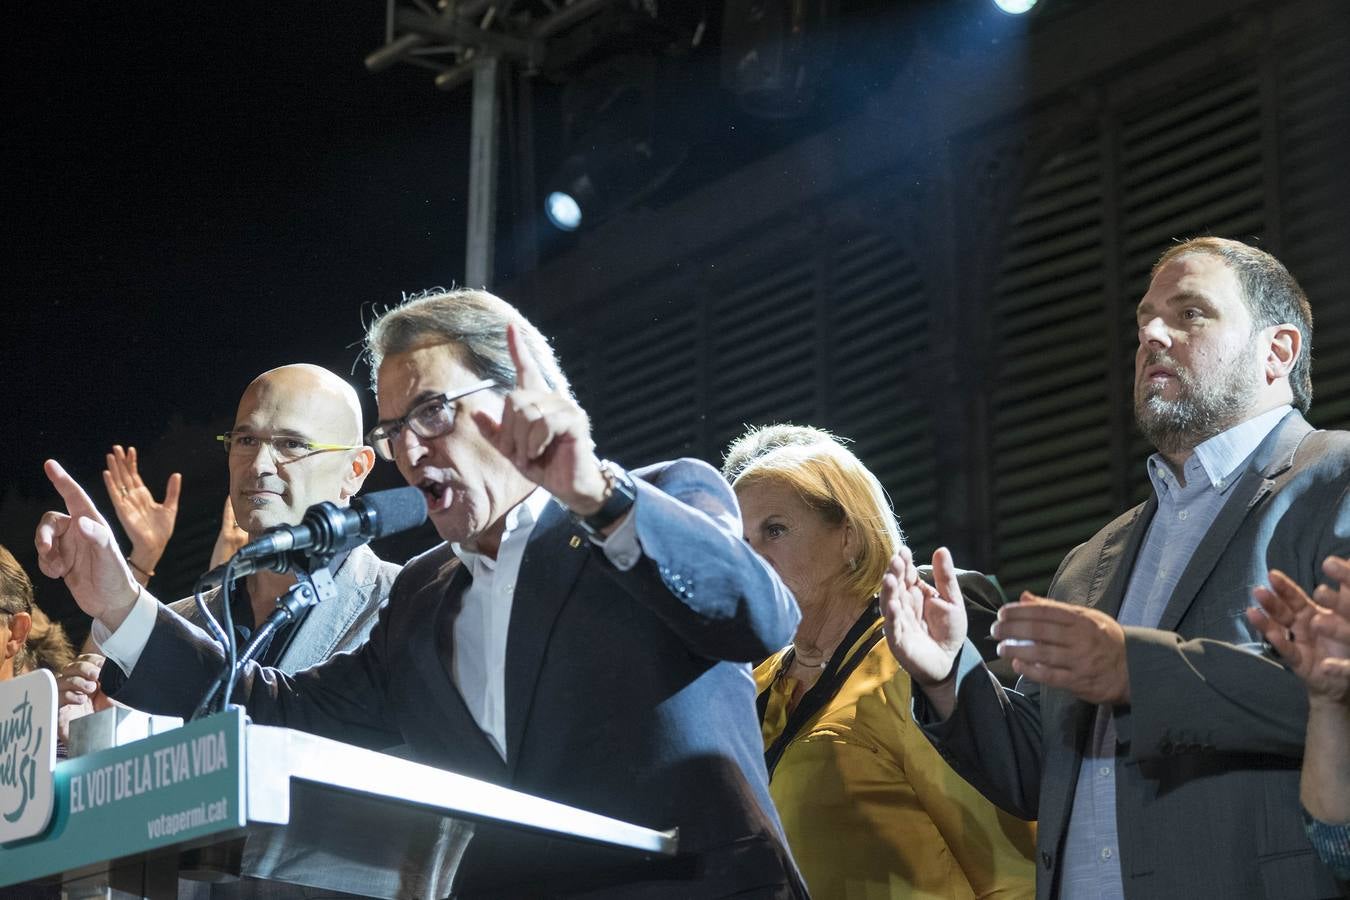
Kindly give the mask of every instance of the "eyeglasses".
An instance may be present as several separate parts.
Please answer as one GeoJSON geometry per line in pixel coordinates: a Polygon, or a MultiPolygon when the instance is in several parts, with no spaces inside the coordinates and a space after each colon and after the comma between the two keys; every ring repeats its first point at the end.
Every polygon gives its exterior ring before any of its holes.
{"type": "Polygon", "coordinates": [[[485,379],[454,395],[441,394],[418,403],[405,416],[378,425],[366,435],[367,443],[372,446],[380,458],[390,461],[394,460],[393,445],[405,426],[421,439],[432,439],[449,433],[454,427],[456,415],[455,402],[469,395],[496,386],[496,381],[485,379]]]}
{"type": "Polygon", "coordinates": [[[290,461],[294,461],[315,453],[331,451],[342,451],[356,449],[362,445],[346,445],[314,442],[290,435],[275,435],[270,437],[246,432],[227,432],[216,436],[216,440],[222,443],[227,454],[231,456],[244,456],[256,454],[265,443],[271,446],[274,458],[290,461]]]}

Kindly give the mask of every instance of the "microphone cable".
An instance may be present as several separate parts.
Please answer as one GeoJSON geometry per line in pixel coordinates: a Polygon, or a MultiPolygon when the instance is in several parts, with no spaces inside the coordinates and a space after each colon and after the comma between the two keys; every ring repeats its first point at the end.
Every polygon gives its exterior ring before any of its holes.
{"type": "MultiPolygon", "coordinates": [[[[233,581],[234,561],[232,557],[225,565],[221,586],[224,626],[216,619],[205,599],[205,581],[210,573],[206,573],[198,578],[194,591],[194,602],[213,637],[221,646],[225,656],[225,666],[200,701],[188,721],[194,721],[209,709],[221,684],[234,669],[236,653],[236,638],[234,633],[231,603],[231,592],[233,581]]],[[[226,706],[222,703],[221,710],[226,706]]]]}

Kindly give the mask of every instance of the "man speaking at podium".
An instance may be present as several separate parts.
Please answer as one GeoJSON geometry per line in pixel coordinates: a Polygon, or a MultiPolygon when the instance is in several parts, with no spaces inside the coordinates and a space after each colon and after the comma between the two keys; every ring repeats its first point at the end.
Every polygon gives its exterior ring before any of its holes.
{"type": "MultiPolygon", "coordinates": [[[[427,499],[432,521],[445,542],[407,564],[366,645],[294,676],[250,665],[235,696],[260,723],[280,724],[375,748],[402,741],[424,762],[647,827],[679,828],[682,857],[666,869],[639,874],[587,897],[805,897],[769,798],[748,662],[764,657],[790,641],[800,615],[789,592],[744,542],[735,499],[713,468],[686,459],[629,473],[596,457],[588,419],[576,402],[545,338],[511,306],[486,292],[464,290],[415,298],[372,323],[367,339],[381,420],[368,439],[427,499]]],[[[127,647],[104,672],[104,690],[135,707],[179,715],[189,712],[221,667],[221,654],[208,638],[138,589],[86,494],[51,461],[47,469],[70,514],[46,513],[35,538],[44,572],[64,579],[80,605],[127,647]]]]}

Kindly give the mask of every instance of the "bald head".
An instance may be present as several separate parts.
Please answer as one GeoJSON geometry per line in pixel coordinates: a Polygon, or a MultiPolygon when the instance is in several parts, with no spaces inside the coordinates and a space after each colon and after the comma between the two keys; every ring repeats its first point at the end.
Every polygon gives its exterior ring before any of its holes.
{"type": "Polygon", "coordinates": [[[262,439],[248,442],[236,439],[230,455],[231,499],[239,525],[254,536],[275,525],[296,524],[310,506],[327,500],[343,506],[357,492],[374,462],[373,450],[363,446],[361,405],[356,390],[333,372],[310,364],[293,364],[272,369],[256,377],[241,397],[232,433],[262,439]]]}
{"type": "Polygon", "coordinates": [[[361,404],[356,390],[336,374],[322,367],[310,364],[290,364],[269,370],[256,377],[246,390],[240,402],[237,421],[244,419],[245,407],[251,409],[259,405],[304,407],[312,411],[311,419],[325,429],[323,438],[317,435],[313,439],[329,443],[360,444],[363,436],[361,404]]]}

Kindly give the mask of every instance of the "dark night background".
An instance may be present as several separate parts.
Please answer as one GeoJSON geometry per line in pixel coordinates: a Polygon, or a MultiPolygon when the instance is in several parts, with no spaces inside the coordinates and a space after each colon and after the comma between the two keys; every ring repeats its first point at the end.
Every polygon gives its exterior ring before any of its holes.
{"type": "MultiPolygon", "coordinates": [[[[363,309],[399,300],[401,291],[453,282],[462,273],[469,95],[436,93],[423,73],[400,67],[377,76],[364,70],[361,59],[382,41],[383,7],[378,4],[228,4],[212,9],[171,4],[92,4],[7,28],[4,96],[9,164],[5,168],[5,348],[9,464],[0,495],[8,510],[0,540],[30,562],[33,524],[17,512],[46,508],[57,499],[40,470],[45,457],[60,459],[103,505],[102,455],[113,442],[147,448],[171,433],[172,460],[148,451],[143,473],[158,496],[169,471],[185,471],[184,509],[219,508],[225,485],[224,460],[210,435],[228,425],[241,390],[257,372],[291,361],[315,362],[346,374],[363,390],[367,372],[356,364],[363,309]]],[[[39,603],[59,587],[38,575],[39,603]]]]}

